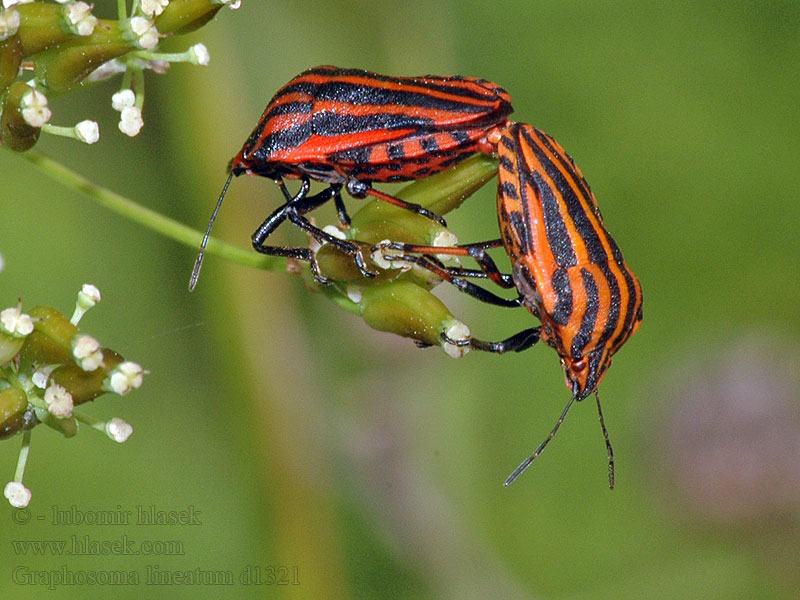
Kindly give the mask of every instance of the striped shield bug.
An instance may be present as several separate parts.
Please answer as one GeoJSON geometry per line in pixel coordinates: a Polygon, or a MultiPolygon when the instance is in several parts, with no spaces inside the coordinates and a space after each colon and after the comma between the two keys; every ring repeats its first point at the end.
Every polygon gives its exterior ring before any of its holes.
{"type": "Polygon", "coordinates": [[[505,481],[508,486],[538,457],[557,432],[572,404],[594,393],[609,457],[609,487],[614,487],[613,453],[602,413],[597,387],[610,366],[612,357],[639,327],[642,319],[642,291],[639,281],[625,262],[618,246],[605,227],[595,197],[577,165],[552,137],[528,124],[510,123],[502,132],[497,151],[499,159],[497,209],[501,239],[450,248],[389,244],[391,248],[410,253],[398,257],[426,267],[461,290],[484,301],[503,306],[524,306],[541,321],[541,326],[525,330],[501,342],[466,341],[474,349],[500,353],[528,349],[540,339],[558,352],[571,397],[548,437],[505,481]],[[445,268],[431,258],[432,254],[470,255],[477,260],[481,270],[445,268]],[[519,295],[516,299],[503,298],[467,281],[465,277],[485,277],[505,288],[515,287],[519,295]],[[503,245],[511,261],[512,274],[502,274],[485,250],[503,245]]]}
{"type": "MultiPolygon", "coordinates": [[[[443,223],[442,218],[426,209],[374,189],[373,182],[393,182],[419,179],[448,168],[477,152],[493,153],[500,132],[512,110],[510,95],[502,88],[487,80],[461,76],[394,77],[361,70],[322,66],[302,72],[280,89],[268,104],[258,124],[230,165],[230,173],[209,224],[210,229],[232,177],[243,174],[263,176],[275,180],[287,200],[265,220],[252,236],[253,248],[264,254],[291,257],[309,262],[317,282],[328,283],[321,274],[309,249],[266,245],[265,241],[278,226],[287,219],[322,243],[328,243],[351,255],[364,275],[371,276],[357,245],[330,235],[311,224],[304,215],[331,199],[335,201],[340,223],[346,227],[350,219],[341,198],[342,188],[357,199],[371,196],[443,223]],[[295,196],[288,192],[283,179],[299,179],[302,185],[295,196]],[[330,186],[320,193],[309,195],[311,179],[330,186]]],[[[196,282],[208,236],[206,232],[190,283],[191,289],[196,282]]]]}

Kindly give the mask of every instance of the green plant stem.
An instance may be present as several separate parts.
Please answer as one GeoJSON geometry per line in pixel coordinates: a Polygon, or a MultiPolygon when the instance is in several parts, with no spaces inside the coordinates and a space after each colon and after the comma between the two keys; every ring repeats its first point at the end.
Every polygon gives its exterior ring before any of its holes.
{"type": "MultiPolygon", "coordinates": [[[[174,240],[198,250],[203,233],[141,205],[119,194],[93,183],[81,175],[59,163],[35,151],[28,151],[21,155],[47,175],[68,187],[86,194],[97,203],[127,218],[174,240]]],[[[266,256],[231,245],[211,237],[207,247],[207,253],[224,258],[243,265],[268,270],[280,271],[285,269],[286,261],[282,258],[266,256]]]]}
{"type": "Polygon", "coordinates": [[[22,445],[18,458],[18,460],[13,481],[20,483],[23,481],[24,473],[29,453],[30,448],[31,430],[27,430],[23,432],[22,445]]]}

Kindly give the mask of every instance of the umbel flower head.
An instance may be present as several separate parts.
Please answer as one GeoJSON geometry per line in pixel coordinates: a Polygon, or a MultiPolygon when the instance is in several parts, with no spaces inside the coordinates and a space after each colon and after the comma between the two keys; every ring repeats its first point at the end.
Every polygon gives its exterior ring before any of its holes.
{"type": "Polygon", "coordinates": [[[54,308],[40,306],[23,313],[22,302],[0,311],[0,440],[22,434],[22,447],[14,479],[5,486],[4,495],[14,507],[25,507],[31,499],[31,493],[22,483],[33,428],[42,423],[68,437],[76,435],[82,423],[102,432],[115,442],[124,442],[132,434],[132,427],[122,419],[115,417],[106,422],[74,410],[79,406],[106,393],[124,395],[141,386],[146,371],[136,363],[124,360],[117,352],[104,347],[93,337],[80,331],[78,326],[85,313],[100,301],[101,295],[95,286],[86,284],[80,291],[72,317],[68,318],[54,308]]]}
{"type": "Polygon", "coordinates": [[[26,151],[36,144],[42,132],[69,137],[90,144],[99,140],[99,130],[96,121],[86,119],[73,126],[52,126],[48,97],[54,93],[63,94],[83,85],[123,74],[120,92],[128,92],[123,106],[114,101],[114,108],[120,112],[119,130],[129,136],[136,136],[143,126],[142,109],[144,102],[144,70],[150,70],[163,75],[175,61],[207,66],[210,58],[204,44],[195,44],[183,53],[162,53],[157,50],[162,39],[191,32],[205,24],[224,6],[234,9],[240,6],[241,0],[139,0],[132,2],[131,14],[125,13],[126,2],[118,3],[120,13],[117,19],[99,19],[92,14],[93,4],[74,0],[37,1],[25,0],[2,0],[0,7],[0,144],[16,151],[26,151]]]}

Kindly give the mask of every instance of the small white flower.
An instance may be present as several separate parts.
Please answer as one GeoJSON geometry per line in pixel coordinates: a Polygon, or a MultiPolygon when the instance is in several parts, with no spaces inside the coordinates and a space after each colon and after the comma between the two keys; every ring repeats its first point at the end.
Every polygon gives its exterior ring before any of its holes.
{"type": "Polygon", "coordinates": [[[197,43],[190,48],[189,51],[192,58],[191,62],[198,65],[203,66],[208,66],[210,60],[210,56],[207,47],[201,43],[197,43]]]}
{"type": "Polygon", "coordinates": [[[76,124],[75,131],[76,136],[82,141],[88,144],[93,144],[97,142],[100,136],[97,122],[90,120],[85,120],[76,124]]]}
{"type": "Polygon", "coordinates": [[[39,128],[49,121],[52,114],[48,106],[48,101],[46,96],[37,90],[33,89],[24,93],[20,100],[20,106],[22,117],[30,126],[39,128]]]}
{"type": "Polygon", "coordinates": [[[118,128],[125,134],[131,137],[137,136],[144,124],[143,121],[140,108],[133,106],[128,106],[122,109],[120,122],[118,124],[118,128]]]}
{"type": "Polygon", "coordinates": [[[143,376],[146,372],[139,364],[129,361],[125,361],[113,369],[105,379],[102,388],[120,395],[125,395],[133,389],[139,388],[142,384],[143,376]]]}
{"type": "Polygon", "coordinates": [[[136,35],[139,47],[146,50],[153,50],[158,44],[159,34],[153,22],[143,17],[132,17],[129,22],[131,31],[136,35]]]}
{"type": "Polygon", "coordinates": [[[231,10],[235,10],[239,8],[241,5],[242,0],[222,0],[222,4],[227,4],[231,10]]]}
{"type": "MultiPolygon", "coordinates": [[[[471,334],[468,326],[462,322],[456,320],[445,329],[445,335],[451,340],[455,342],[462,342],[470,339],[471,334]]],[[[461,346],[442,341],[442,349],[450,356],[454,358],[460,358],[469,352],[470,346],[466,345],[461,346]]]]}
{"type": "Polygon", "coordinates": [[[400,269],[405,272],[410,269],[412,265],[410,262],[402,260],[393,260],[385,258],[388,256],[398,256],[402,255],[402,251],[389,248],[390,240],[386,239],[378,243],[370,256],[371,260],[379,267],[383,269],[400,269]]]}
{"type": "Polygon", "coordinates": [[[120,113],[124,108],[133,106],[135,103],[135,93],[130,89],[124,89],[117,92],[112,95],[112,108],[120,113]]]}
{"type": "Polygon", "coordinates": [[[105,431],[109,438],[119,443],[123,443],[129,438],[133,431],[132,426],[122,419],[115,417],[105,424],[105,431]]]}
{"type": "Polygon", "coordinates": [[[32,375],[31,380],[33,385],[41,389],[46,389],[50,375],[57,365],[48,365],[36,369],[32,375]]]}
{"type": "Polygon", "coordinates": [[[94,284],[83,284],[80,292],[79,293],[79,302],[88,308],[92,307],[101,301],[101,295],[99,290],[94,284]]]}
{"type": "Polygon", "coordinates": [[[0,314],[0,330],[14,337],[20,338],[25,337],[33,331],[34,327],[33,321],[30,316],[22,312],[21,306],[4,309],[0,314]]]}
{"type": "Polygon", "coordinates": [[[141,0],[141,11],[146,15],[150,17],[156,16],[160,15],[163,11],[165,7],[169,4],[169,0],[141,0]]]}
{"type": "Polygon", "coordinates": [[[73,339],[71,343],[73,356],[82,370],[87,371],[94,371],[103,365],[103,360],[102,349],[97,339],[85,334],[78,334],[73,339]]]}
{"type": "Polygon", "coordinates": [[[45,391],[44,396],[44,400],[48,411],[54,416],[58,418],[66,418],[70,416],[74,407],[72,395],[61,385],[51,382],[45,391]]]}
{"type": "Polygon", "coordinates": [[[16,508],[23,508],[27,507],[31,499],[32,495],[31,491],[19,482],[9,482],[4,489],[4,495],[8,500],[10,504],[16,508]]]}
{"type": "Polygon", "coordinates": [[[344,232],[343,232],[335,226],[331,225],[327,225],[321,230],[335,238],[342,240],[346,240],[346,236],[344,232]]]}
{"type": "Polygon", "coordinates": [[[87,36],[92,34],[98,21],[91,13],[93,7],[82,1],[76,1],[65,7],[65,14],[68,22],[75,33],[80,36],[87,36]]]}
{"type": "Polygon", "coordinates": [[[21,20],[19,12],[14,9],[8,9],[0,12],[0,41],[3,41],[16,34],[19,28],[21,20]]]}
{"type": "Polygon", "coordinates": [[[83,317],[85,313],[99,302],[101,298],[99,289],[95,286],[90,284],[84,284],[78,295],[78,297],[74,311],[70,321],[73,325],[77,325],[83,317]]]}

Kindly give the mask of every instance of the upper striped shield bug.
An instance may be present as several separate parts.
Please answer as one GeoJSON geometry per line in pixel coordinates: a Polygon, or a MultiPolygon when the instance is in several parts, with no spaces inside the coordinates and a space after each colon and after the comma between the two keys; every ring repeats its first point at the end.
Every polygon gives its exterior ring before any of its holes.
{"type": "MultiPolygon", "coordinates": [[[[312,225],[304,215],[329,200],[335,201],[341,225],[347,226],[349,219],[341,198],[341,189],[358,198],[371,196],[444,223],[443,219],[426,209],[374,189],[373,182],[407,181],[422,178],[450,167],[476,152],[493,152],[501,129],[512,111],[510,95],[498,85],[484,79],[460,76],[393,77],[362,70],[320,66],[301,73],[280,89],[268,104],[258,124],[230,165],[230,173],[209,224],[210,229],[232,177],[243,174],[263,176],[277,181],[287,201],[271,214],[253,234],[251,243],[258,252],[310,261],[316,280],[325,284],[309,249],[264,245],[270,234],[287,219],[320,241],[329,243],[353,256],[364,276],[371,276],[357,245],[334,237],[312,225]],[[283,179],[301,179],[300,191],[293,196],[286,188],[283,179]],[[309,195],[311,179],[329,184],[327,189],[314,195],[309,195]]],[[[208,236],[206,232],[189,287],[195,286],[208,236]]]]}
{"type": "Polygon", "coordinates": [[[614,487],[613,452],[603,418],[597,387],[610,366],[612,357],[639,327],[642,319],[642,291],[639,281],[625,262],[618,246],[605,227],[594,194],[574,161],[552,137],[528,124],[510,122],[500,137],[497,153],[499,158],[497,209],[501,239],[446,249],[393,243],[390,247],[412,253],[398,257],[425,266],[463,291],[482,300],[503,306],[524,306],[541,321],[541,326],[528,329],[500,342],[466,341],[471,347],[492,352],[521,351],[541,340],[555,349],[559,356],[571,397],[549,436],[506,480],[506,485],[512,483],[541,453],[556,433],[573,402],[580,401],[595,392],[609,459],[609,486],[614,487]],[[446,269],[431,258],[430,254],[470,255],[476,259],[482,270],[446,269]],[[516,287],[520,297],[514,299],[503,298],[465,280],[473,276],[488,278],[504,288],[516,287]],[[503,245],[511,261],[511,275],[500,272],[485,250],[503,245]]]}

